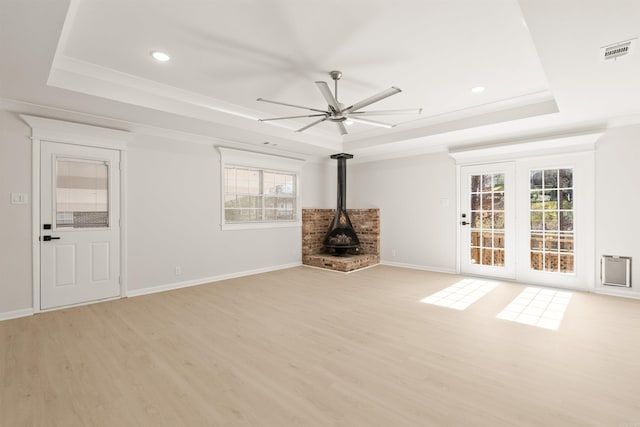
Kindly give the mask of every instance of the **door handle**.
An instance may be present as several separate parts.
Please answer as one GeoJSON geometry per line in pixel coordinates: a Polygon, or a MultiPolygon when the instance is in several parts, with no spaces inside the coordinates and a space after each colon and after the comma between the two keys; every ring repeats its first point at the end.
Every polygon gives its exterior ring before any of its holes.
{"type": "Polygon", "coordinates": [[[43,241],[58,240],[60,239],[60,237],[44,236],[43,237],[43,241]]]}
{"type": "Polygon", "coordinates": [[[470,223],[466,221],[462,221],[461,224],[461,225],[466,226],[464,225],[469,225],[470,223]]]}

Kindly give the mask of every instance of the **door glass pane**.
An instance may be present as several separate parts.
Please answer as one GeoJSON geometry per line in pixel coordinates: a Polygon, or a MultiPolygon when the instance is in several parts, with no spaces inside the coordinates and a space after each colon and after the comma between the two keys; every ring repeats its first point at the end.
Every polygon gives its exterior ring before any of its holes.
{"type": "Polygon", "coordinates": [[[480,195],[478,194],[472,194],[471,197],[471,209],[474,210],[479,210],[480,208],[480,195]]]}
{"type": "Polygon", "coordinates": [[[56,228],[104,228],[109,226],[109,206],[108,165],[102,162],[97,162],[70,160],[57,160],[56,175],[56,228]]]}
{"type": "Polygon", "coordinates": [[[494,193],[493,205],[494,209],[499,210],[503,210],[504,208],[504,192],[498,192],[494,193]]]}
{"type": "Polygon", "coordinates": [[[560,169],[559,172],[559,180],[560,188],[573,188],[573,173],[572,169],[560,169]]]}
{"type": "Polygon", "coordinates": [[[536,170],[530,172],[530,225],[530,254],[531,266],[532,270],[563,273],[574,273],[574,235],[573,170],[569,168],[558,169],[536,170]],[[540,186],[545,188],[541,191],[540,186]]]}
{"type": "Polygon", "coordinates": [[[553,189],[558,188],[558,170],[556,169],[549,169],[544,171],[544,189],[549,188],[553,189]]]}
{"type": "Polygon", "coordinates": [[[470,263],[498,267],[504,267],[504,203],[504,173],[472,175],[470,181],[471,230],[470,237],[470,263]]]}
{"type": "Polygon", "coordinates": [[[537,170],[539,171],[531,171],[530,178],[530,188],[533,189],[538,189],[542,188],[542,171],[537,170]]]}
{"type": "Polygon", "coordinates": [[[502,232],[494,232],[494,245],[493,243],[494,248],[504,248],[504,233],[502,232]]]}

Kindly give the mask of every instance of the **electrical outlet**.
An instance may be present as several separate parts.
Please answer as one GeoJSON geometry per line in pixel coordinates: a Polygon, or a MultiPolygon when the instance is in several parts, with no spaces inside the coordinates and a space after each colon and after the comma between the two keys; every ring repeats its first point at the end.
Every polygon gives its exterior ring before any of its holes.
{"type": "Polygon", "coordinates": [[[181,270],[181,266],[176,266],[175,269],[175,275],[177,276],[181,275],[182,271],[181,270]]]}
{"type": "Polygon", "coordinates": [[[397,252],[396,249],[392,249],[391,252],[392,257],[396,257],[397,252]]]}

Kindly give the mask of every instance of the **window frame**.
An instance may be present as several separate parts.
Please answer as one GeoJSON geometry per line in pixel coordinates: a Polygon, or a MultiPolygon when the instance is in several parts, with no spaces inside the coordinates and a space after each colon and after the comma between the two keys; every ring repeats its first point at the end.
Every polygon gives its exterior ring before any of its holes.
{"type": "MultiPolygon", "coordinates": [[[[305,160],[235,149],[224,147],[216,147],[220,154],[220,224],[221,230],[231,230],[254,229],[272,228],[301,227],[301,220],[302,210],[301,206],[302,170],[305,160]],[[260,183],[262,187],[262,177],[264,173],[280,173],[294,176],[296,192],[295,196],[296,206],[293,220],[285,220],[275,221],[269,220],[238,222],[227,222],[225,215],[226,176],[224,171],[228,168],[238,168],[260,171],[260,183]]],[[[263,188],[259,196],[264,200],[263,188]]]]}
{"type": "Polygon", "coordinates": [[[544,225],[546,212],[554,212],[558,214],[558,227],[555,233],[558,237],[556,243],[559,247],[554,251],[546,249],[546,237],[543,237],[542,249],[537,249],[529,248],[529,265],[530,271],[537,273],[558,274],[562,275],[575,276],[577,270],[576,247],[575,243],[576,239],[575,220],[575,170],[574,166],[550,166],[552,167],[532,168],[529,169],[530,181],[534,172],[540,172],[544,175],[547,171],[556,171],[558,174],[556,187],[541,186],[538,190],[531,187],[531,180],[529,183],[529,198],[531,201],[531,193],[536,192],[544,193],[546,191],[557,191],[557,208],[550,210],[546,208],[543,201],[540,209],[532,209],[530,203],[528,212],[529,220],[529,242],[533,239],[533,234],[539,234],[544,236],[548,233],[551,234],[544,225]],[[571,170],[572,179],[571,187],[563,187],[559,181],[560,179],[559,174],[561,170],[571,170]],[[561,216],[563,212],[570,212],[572,219],[572,229],[568,231],[561,230],[561,216]],[[559,193],[564,190],[570,190],[572,195],[572,202],[571,209],[563,209],[561,205],[562,200],[561,193],[559,193]],[[573,269],[570,271],[562,271],[560,268],[561,255],[571,255],[573,269]],[[560,251],[560,242],[563,235],[567,236],[571,234],[572,244],[572,250],[564,252],[560,251]],[[558,270],[547,270],[546,254],[557,255],[558,270]],[[531,227],[532,219],[532,213],[541,213],[543,227],[539,230],[535,230],[531,227]],[[531,260],[532,254],[540,254],[543,258],[542,269],[535,269],[531,260]]]}
{"type": "Polygon", "coordinates": [[[504,181],[507,174],[504,172],[478,172],[480,173],[470,175],[470,178],[479,177],[479,183],[476,192],[472,183],[469,194],[471,198],[469,213],[471,217],[469,226],[471,235],[470,248],[472,254],[475,248],[478,250],[478,263],[473,263],[473,256],[471,263],[481,265],[500,268],[506,268],[504,259],[505,253],[504,239],[505,235],[505,211],[504,200],[505,194],[504,181]],[[496,194],[502,194],[503,200],[503,204],[502,209],[495,209],[494,203],[496,194]],[[503,177],[502,189],[496,191],[495,177],[499,175],[503,177]],[[496,228],[495,219],[497,214],[502,214],[502,228],[496,228]],[[485,209],[484,200],[484,195],[489,195],[491,202],[491,209],[485,209]],[[490,188],[485,188],[484,181],[486,176],[491,176],[492,183],[490,188]],[[486,263],[484,253],[488,250],[491,254],[491,263],[486,263]],[[485,226],[485,214],[489,214],[491,226],[485,226]],[[490,234],[490,246],[485,245],[486,233],[490,234]],[[496,262],[496,254],[501,251],[501,255],[502,262],[496,262]],[[476,195],[478,202],[477,209],[474,209],[473,199],[476,195]],[[502,234],[501,245],[496,246],[496,239],[502,234]],[[474,234],[477,233],[477,244],[474,244],[474,234]]]}

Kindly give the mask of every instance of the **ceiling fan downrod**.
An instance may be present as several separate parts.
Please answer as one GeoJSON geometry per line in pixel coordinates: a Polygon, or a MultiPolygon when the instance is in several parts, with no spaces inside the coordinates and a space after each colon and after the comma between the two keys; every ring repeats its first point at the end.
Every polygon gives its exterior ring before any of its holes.
{"type": "Polygon", "coordinates": [[[334,96],[337,102],[338,98],[338,80],[342,77],[342,73],[343,72],[334,70],[329,73],[331,77],[334,81],[334,96]]]}

